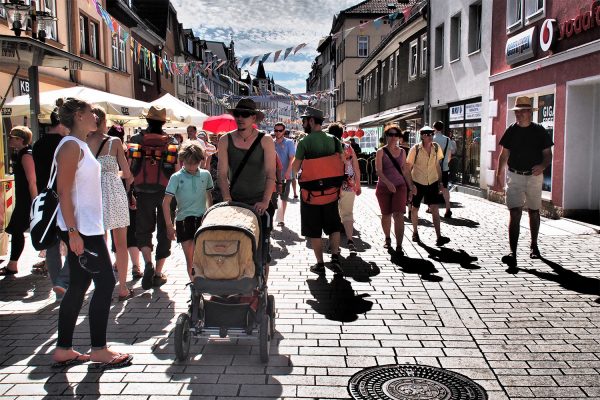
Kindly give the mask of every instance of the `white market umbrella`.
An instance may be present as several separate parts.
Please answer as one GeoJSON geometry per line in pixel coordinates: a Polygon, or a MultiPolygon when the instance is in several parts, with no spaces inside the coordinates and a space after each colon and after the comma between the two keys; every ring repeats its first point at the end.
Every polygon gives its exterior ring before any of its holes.
{"type": "MultiPolygon", "coordinates": [[[[55,107],[55,103],[58,98],[74,97],[85,101],[93,105],[98,105],[104,108],[107,114],[107,118],[112,120],[117,119],[121,119],[126,120],[139,118],[150,107],[149,103],[102,91],[81,86],[42,92],[40,94],[40,112],[42,116],[49,115],[55,107]]],[[[9,99],[5,104],[3,111],[5,117],[28,116],[30,113],[30,104],[29,95],[23,95],[9,99]]]]}
{"type": "Polygon", "coordinates": [[[160,106],[167,109],[167,114],[172,124],[176,122],[189,125],[201,126],[203,121],[209,116],[183,102],[168,93],[151,102],[150,105],[160,106]]]}

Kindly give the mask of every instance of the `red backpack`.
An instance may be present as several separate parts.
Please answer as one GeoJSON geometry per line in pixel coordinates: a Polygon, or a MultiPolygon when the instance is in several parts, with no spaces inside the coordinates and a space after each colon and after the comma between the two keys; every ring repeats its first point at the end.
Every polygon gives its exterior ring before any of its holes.
{"type": "Polygon", "coordinates": [[[170,177],[174,171],[177,160],[177,145],[169,143],[170,139],[166,133],[143,133],[141,144],[131,143],[127,146],[129,155],[132,160],[132,171],[134,175],[134,183],[137,188],[166,188],[170,177]]]}

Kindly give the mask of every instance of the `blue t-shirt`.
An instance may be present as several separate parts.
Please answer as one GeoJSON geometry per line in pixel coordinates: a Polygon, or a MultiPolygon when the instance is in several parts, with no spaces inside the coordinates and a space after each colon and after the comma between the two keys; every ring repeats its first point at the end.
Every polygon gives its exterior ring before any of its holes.
{"type": "Polygon", "coordinates": [[[289,166],[290,162],[290,157],[294,157],[296,152],[294,142],[291,140],[284,137],[282,142],[278,143],[275,139],[275,149],[281,161],[283,170],[282,172],[284,175],[289,166]]]}
{"type": "Polygon", "coordinates": [[[190,216],[199,217],[205,213],[206,209],[206,191],[213,189],[213,180],[208,170],[200,169],[193,175],[186,171],[185,168],[182,168],[171,176],[166,189],[166,194],[176,197],[177,203],[176,221],[181,221],[190,216]]]}
{"type": "Polygon", "coordinates": [[[449,169],[448,165],[451,155],[452,151],[452,145],[451,140],[440,132],[435,132],[433,139],[434,142],[438,143],[439,147],[444,155],[443,163],[442,167],[442,171],[448,171],[449,169]],[[444,154],[444,150],[446,150],[445,152],[444,154]]]}

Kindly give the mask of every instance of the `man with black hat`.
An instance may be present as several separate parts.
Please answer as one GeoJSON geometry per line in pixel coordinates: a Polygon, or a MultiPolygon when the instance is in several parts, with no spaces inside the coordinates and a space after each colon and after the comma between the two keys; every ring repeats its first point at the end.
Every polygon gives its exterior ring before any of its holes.
{"type": "Polygon", "coordinates": [[[228,110],[235,119],[238,129],[230,132],[221,137],[218,144],[218,181],[224,201],[237,201],[253,206],[256,213],[262,217],[263,230],[267,233],[262,247],[268,250],[263,252],[265,266],[270,261],[269,248],[269,239],[274,209],[271,199],[276,186],[276,164],[275,147],[272,138],[258,131],[254,126],[262,121],[264,114],[258,110],[254,101],[249,98],[241,98],[234,108],[228,110]],[[267,212],[270,218],[266,217],[267,212]]]}
{"type": "Polygon", "coordinates": [[[145,117],[148,124],[147,129],[131,137],[128,154],[130,158],[131,171],[134,177],[135,190],[137,203],[136,222],[136,240],[144,259],[145,267],[142,279],[142,288],[146,290],[161,286],[167,282],[166,275],[162,273],[165,260],[170,254],[171,243],[167,235],[166,226],[162,210],[162,204],[167,184],[170,176],[179,169],[177,158],[178,143],[176,139],[166,134],[162,128],[167,120],[166,109],[158,106],[151,106],[145,117]],[[155,255],[156,270],[152,262],[152,236],[156,226],[157,232],[157,243],[155,255]]]}
{"type": "Polygon", "coordinates": [[[509,110],[515,111],[516,122],[507,128],[499,143],[503,147],[498,159],[498,166],[496,174],[496,186],[499,191],[504,191],[504,186],[501,179],[504,168],[508,165],[508,171],[506,177],[506,204],[510,212],[509,231],[509,243],[511,252],[502,259],[509,267],[508,272],[517,272],[517,249],[522,211],[525,205],[528,210],[531,235],[530,258],[536,259],[541,257],[537,242],[540,222],[540,212],[543,181],[543,171],[552,163],[552,139],[544,127],[533,122],[533,109],[531,99],[527,96],[518,96],[515,101],[515,106],[509,110]]]}
{"type": "Polygon", "coordinates": [[[299,178],[301,189],[301,234],[309,239],[317,260],[316,264],[310,267],[311,272],[321,275],[325,274],[325,264],[323,258],[323,248],[321,238],[322,232],[329,236],[331,254],[331,267],[335,274],[342,272],[339,257],[340,227],[342,226],[338,208],[338,201],[344,177],[344,164],[343,147],[337,138],[322,131],[322,124],[324,120],[323,111],[307,106],[301,117],[304,130],[307,134],[298,144],[292,168],[295,175],[302,167],[302,174],[299,178]],[[315,182],[330,182],[320,188],[315,186],[315,182]]]}

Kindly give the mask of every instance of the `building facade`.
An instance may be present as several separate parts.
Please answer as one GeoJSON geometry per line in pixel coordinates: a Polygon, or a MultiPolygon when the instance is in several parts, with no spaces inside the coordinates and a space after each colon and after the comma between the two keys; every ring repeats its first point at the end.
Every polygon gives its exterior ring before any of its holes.
{"type": "Polygon", "coordinates": [[[427,90],[428,73],[427,66],[427,21],[425,17],[427,10],[427,0],[414,5],[404,19],[396,24],[393,31],[373,50],[371,55],[355,70],[359,80],[361,113],[362,118],[348,125],[353,129],[364,129],[365,135],[360,141],[361,146],[369,151],[373,151],[379,146],[379,138],[386,123],[396,122],[404,129],[409,129],[413,134],[411,141],[415,140],[414,135],[423,125],[423,117],[424,97],[427,90]]]}
{"type": "Polygon", "coordinates": [[[481,179],[481,174],[490,164],[489,152],[483,145],[482,139],[488,132],[486,131],[488,111],[490,59],[491,55],[491,30],[481,28],[492,25],[492,2],[478,0],[459,0],[450,2],[442,0],[430,0],[431,17],[430,26],[431,55],[429,61],[430,76],[429,111],[429,121],[432,123],[439,120],[445,123],[447,133],[457,142],[457,152],[451,157],[455,160],[451,163],[451,179],[454,183],[483,188],[487,187],[487,179],[481,179]]]}
{"type": "MultiPolygon", "coordinates": [[[[489,149],[493,161],[486,173],[489,183],[495,172],[500,148],[497,144],[508,126],[515,121],[513,112],[507,110],[512,107],[517,96],[529,96],[537,109],[534,113],[534,121],[544,125],[554,141],[552,166],[544,172],[543,197],[544,211],[551,216],[568,216],[586,219],[597,223],[599,219],[598,211],[600,207],[600,162],[597,155],[600,150],[600,74],[600,5],[597,1],[581,0],[564,1],[556,0],[494,0],[493,5],[492,42],[496,44],[491,51],[490,108],[491,145],[489,149]]],[[[497,194],[490,190],[490,198],[498,198],[497,194]]]]}

